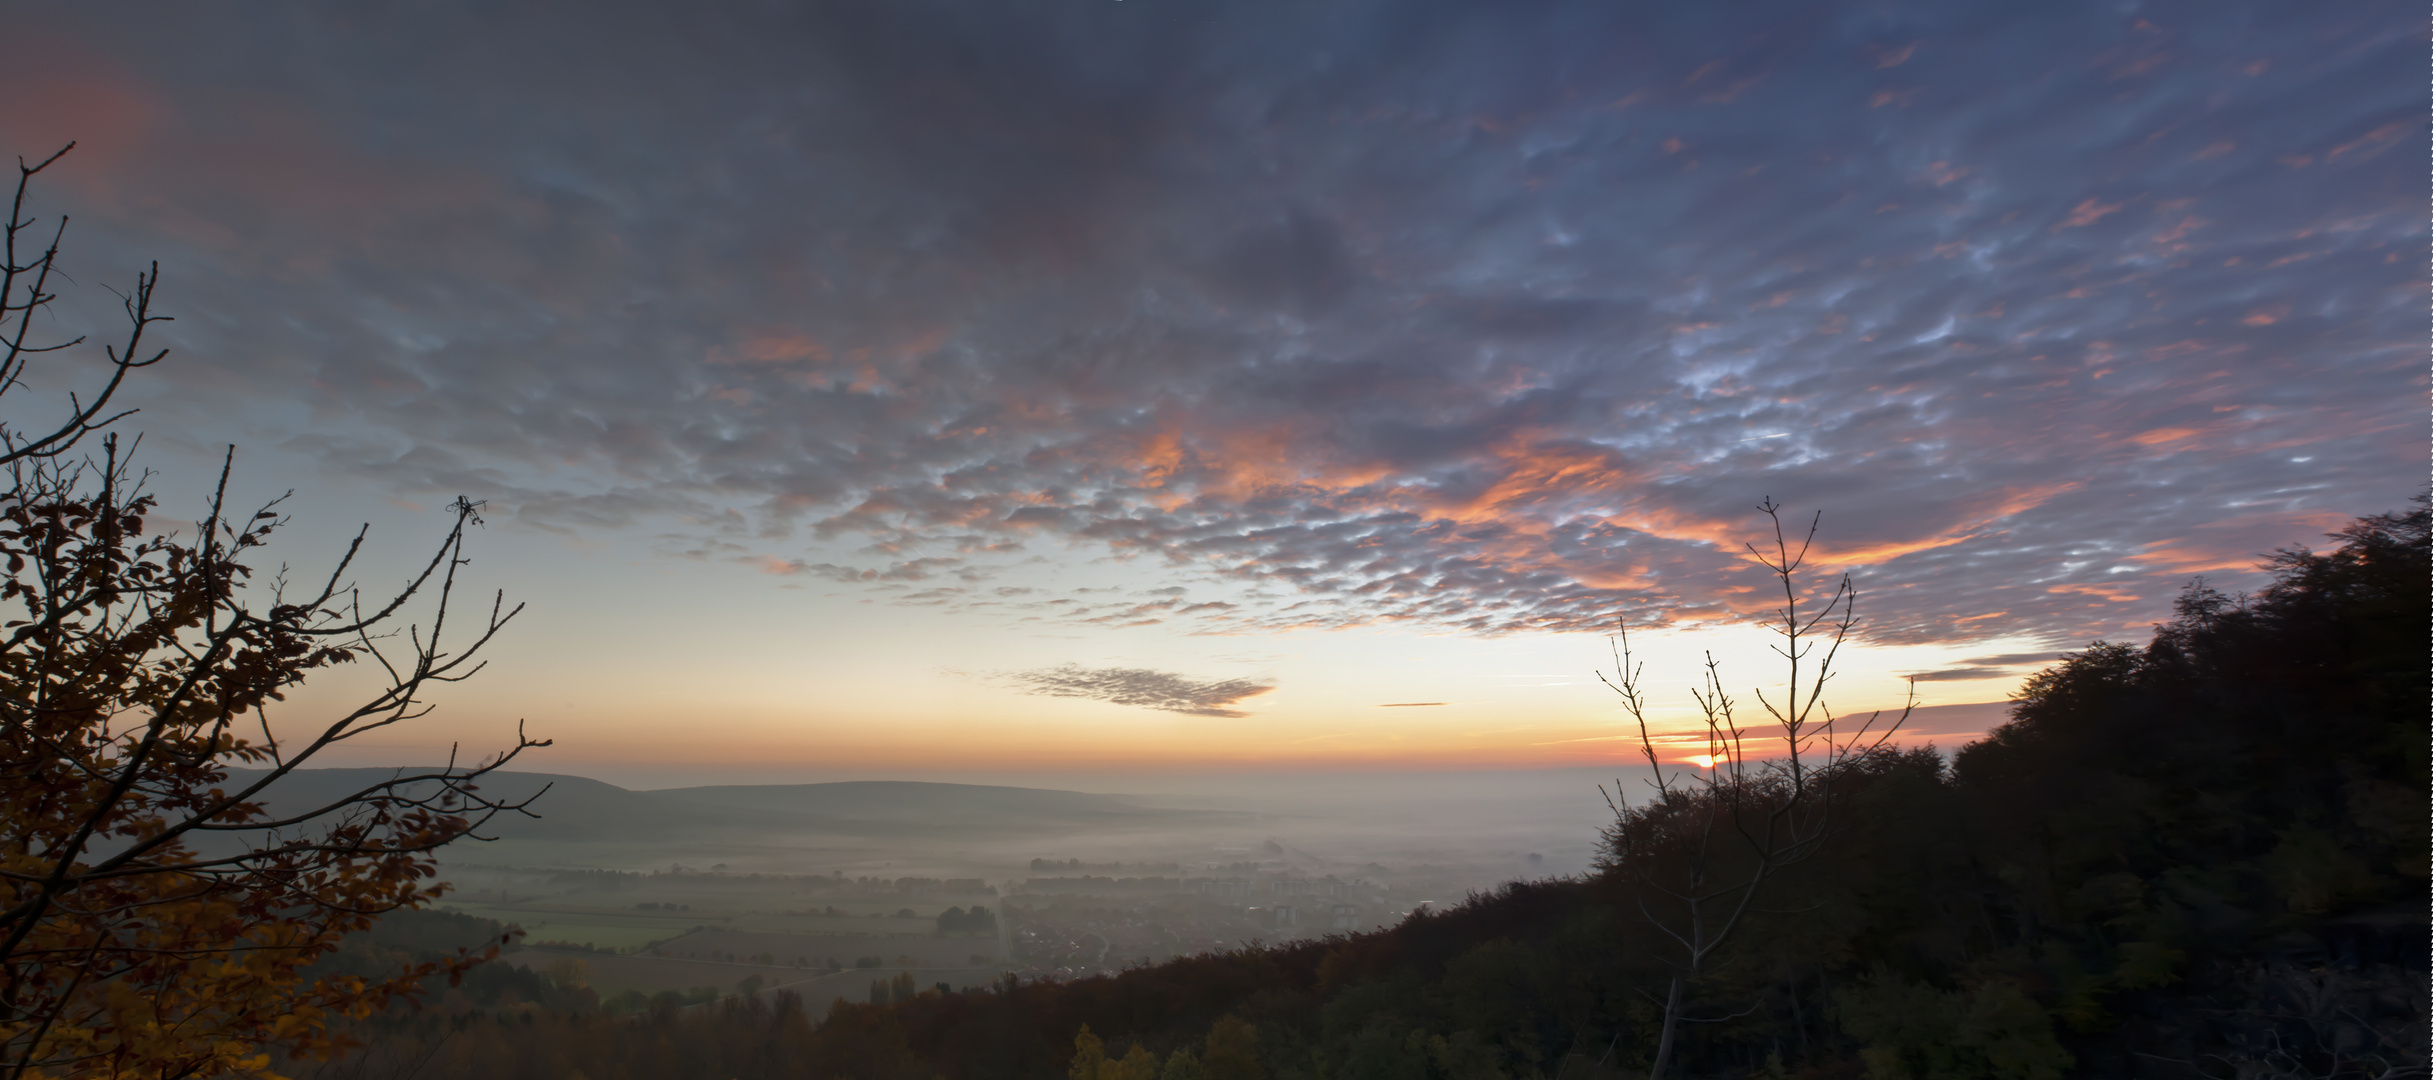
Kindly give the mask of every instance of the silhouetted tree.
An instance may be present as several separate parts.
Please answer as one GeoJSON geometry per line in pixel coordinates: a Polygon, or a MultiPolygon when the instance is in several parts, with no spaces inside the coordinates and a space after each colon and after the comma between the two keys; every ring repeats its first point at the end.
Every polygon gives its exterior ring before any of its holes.
{"type": "MultiPolygon", "coordinates": [[[[125,340],[102,349],[107,372],[89,396],[72,395],[60,421],[34,430],[1,424],[0,603],[16,611],[0,634],[0,1075],[233,1075],[262,1069],[265,1046],[312,1054],[332,1049],[328,1018],[365,1013],[440,971],[454,977],[488,953],[467,951],[379,976],[305,971],[382,913],[437,898],[430,852],[523,805],[485,799],[474,782],[537,743],[530,739],[477,765],[398,774],[322,805],[270,812],[262,801],[273,785],[336,744],[423,715],[427,690],[478,671],[474,656],[515,614],[499,597],[466,641],[450,617],[467,528],[479,524],[478,504],[459,499],[440,547],[398,593],[365,598],[345,580],[364,539],[360,532],[318,587],[256,578],[248,562],[284,522],[278,499],[249,513],[228,505],[225,461],[206,516],[188,535],[152,528],[155,501],[109,426],[129,413],[112,405],[129,372],[160,362],[166,351],[149,346],[157,265],[125,295],[125,340]],[[355,661],[379,665],[386,684],[357,706],[281,737],[265,710],[314,671],[355,661]],[[414,601],[428,600],[424,623],[402,626],[414,601]],[[259,776],[231,784],[231,766],[259,767],[259,776]]],[[[23,210],[30,182],[67,149],[21,169],[0,264],[0,394],[24,394],[29,367],[85,340],[34,341],[30,327],[49,306],[64,218],[38,255],[25,249],[35,223],[23,210]]]]}
{"type": "Polygon", "coordinates": [[[1668,943],[1669,980],[1650,1080],[1662,1080],[1671,1064],[1678,1025],[1685,1019],[1684,991],[1711,971],[1770,885],[1786,871],[1816,856],[1832,833],[1836,777],[1855,756],[1881,742],[1891,729],[1870,738],[1876,716],[1837,738],[1837,719],[1823,698],[1838,652],[1857,624],[1855,583],[1845,574],[1821,602],[1804,594],[1799,578],[1822,517],[1818,514],[1796,551],[1790,547],[1777,504],[1768,499],[1757,506],[1774,528],[1772,554],[1747,544],[1748,552],[1779,584],[1783,597],[1770,622],[1788,669],[1779,701],[1755,690],[1779,744],[1765,760],[1751,761],[1749,738],[1711,652],[1693,696],[1702,714],[1703,762],[1689,778],[1668,770],[1646,716],[1642,669],[1629,654],[1626,624],[1616,632],[1614,674],[1599,676],[1620,698],[1636,726],[1638,745],[1652,772],[1653,800],[1637,807],[1626,805],[1619,784],[1607,798],[1616,820],[1604,833],[1602,860],[1638,884],[1637,911],[1668,943]]]}

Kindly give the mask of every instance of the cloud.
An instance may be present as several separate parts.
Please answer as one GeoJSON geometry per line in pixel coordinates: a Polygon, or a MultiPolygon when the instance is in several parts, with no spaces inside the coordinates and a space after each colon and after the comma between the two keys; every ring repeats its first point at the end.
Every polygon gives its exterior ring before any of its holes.
{"type": "Polygon", "coordinates": [[[1967,667],[1915,673],[1904,677],[1919,682],[1960,681],[2000,678],[2014,674],[2009,668],[1988,666],[1967,667]]]}
{"type": "Polygon", "coordinates": [[[2054,663],[2060,658],[2055,652],[2027,652],[1992,655],[1968,658],[1961,663],[1978,667],[2003,668],[2034,665],[2042,666],[2054,663]]]}
{"type": "Polygon", "coordinates": [[[1087,669],[1069,663],[1063,666],[1013,673],[1008,677],[1028,693],[1046,696],[1089,699],[1198,716],[1236,718],[1249,715],[1227,706],[1275,690],[1275,683],[1243,678],[1200,682],[1179,674],[1134,668],[1087,669]]]}
{"type": "MultiPolygon", "coordinates": [[[[1760,534],[1759,497],[1826,513],[1818,570],[1859,572],[1866,634],[1890,642],[2028,636],[2064,646],[2157,618],[2188,574],[2237,568],[2341,515],[2391,507],[2418,484],[2423,217],[2414,205],[2416,26],[2368,6],[2327,25],[2285,6],[2238,2],[2128,16],[2097,7],[1814,6],[1754,29],[1681,7],[1409,4],[1072,5],[1025,1],[685,11],[463,5],[440,17],[261,9],[234,20],[171,8],[137,29],[69,7],[33,15],[45,40],[117,59],[126,100],[71,188],[83,266],[162,264],[178,348],[143,416],[197,444],[273,431],[344,483],[411,501],[470,492],[531,525],[571,532],[649,526],[685,557],[884,592],[892,601],[1067,621],[1227,630],[1385,623],[1496,633],[1738,618],[1764,603],[1739,545],[1760,534]],[[1190,583],[1201,604],[904,588],[944,578],[981,586],[1040,549],[1133,560],[1190,583]],[[410,103],[374,73],[446,68],[410,103]]],[[[52,127],[0,115],[0,138],[50,138],[52,127]]]]}

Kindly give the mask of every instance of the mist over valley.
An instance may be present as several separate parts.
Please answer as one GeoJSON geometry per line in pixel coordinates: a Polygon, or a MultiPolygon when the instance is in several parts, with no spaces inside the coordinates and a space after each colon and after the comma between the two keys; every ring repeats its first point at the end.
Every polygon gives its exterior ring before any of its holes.
{"type": "MultiPolygon", "coordinates": [[[[1388,927],[1425,906],[1441,907],[1508,882],[1587,872],[1606,809],[1596,788],[1615,779],[1589,770],[1428,774],[1257,774],[1100,778],[1154,781],[1161,793],[1078,791],[1008,785],[876,780],[631,789],[582,776],[498,771],[480,779],[483,798],[530,807],[492,817],[472,840],[442,850],[439,875],[453,887],[435,910],[512,926],[522,934],[505,961],[616,1003],[676,992],[703,1001],[790,990],[811,1004],[868,998],[874,979],[977,988],[1002,977],[1068,980],[1191,955],[1388,927]]],[[[274,815],[331,802],[397,775],[393,769],[301,769],[270,787],[265,805],[274,815]]],[[[236,769],[232,785],[261,775],[236,769]]]]}

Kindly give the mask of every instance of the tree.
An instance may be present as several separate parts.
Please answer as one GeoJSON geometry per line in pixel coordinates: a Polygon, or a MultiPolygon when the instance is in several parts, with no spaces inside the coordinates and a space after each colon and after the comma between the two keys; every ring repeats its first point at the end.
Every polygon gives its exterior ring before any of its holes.
{"type": "Polygon", "coordinates": [[[1188,1045],[1174,1051],[1167,1059],[1158,1075],[1158,1080],[1206,1080],[1206,1073],[1198,1057],[1188,1045]]]}
{"type": "Polygon", "coordinates": [[[1647,717],[1642,670],[1628,649],[1627,624],[1619,625],[1614,643],[1615,673],[1598,677],[1616,693],[1636,725],[1638,745],[1651,770],[1655,798],[1640,806],[1626,806],[1619,785],[1606,798],[1616,820],[1604,833],[1602,862],[1637,884],[1637,911],[1672,948],[1665,961],[1671,970],[1650,1080],[1662,1080],[1673,1056],[1679,1025],[1686,1017],[1685,989],[1713,972],[1763,893],[1786,871],[1815,857],[1834,832],[1835,781],[1846,768],[1883,743],[1915,707],[1914,687],[1898,721],[1879,732],[1876,713],[1843,738],[1823,694],[1839,650],[1857,625],[1855,584],[1846,573],[1820,602],[1804,594],[1798,579],[1822,519],[1817,515],[1798,549],[1790,548],[1778,505],[1768,498],[1756,507],[1774,527],[1774,553],[1747,544],[1750,556],[1776,579],[1783,596],[1768,625],[1783,640],[1773,647],[1788,666],[1779,701],[1754,691],[1779,739],[1779,756],[1752,762],[1748,737],[1711,652],[1693,696],[1701,712],[1705,752],[1693,777],[1666,770],[1647,717]]]}
{"type": "Polygon", "coordinates": [[[951,907],[936,917],[937,932],[942,936],[956,934],[993,934],[997,928],[994,914],[982,905],[975,905],[967,911],[959,906],[951,907]]]}
{"type": "Polygon", "coordinates": [[[1160,1059],[1144,1044],[1136,1040],[1122,1058],[1111,1057],[1106,1053],[1104,1041],[1085,1024],[1079,1026],[1067,1074],[1069,1080],[1160,1080],[1160,1059]]]}
{"type": "Polygon", "coordinates": [[[2251,1076],[2423,1076],[2426,1061],[2425,958],[2429,670],[2423,655],[2433,583],[2433,504],[2420,494],[2412,510],[2361,517],[2333,535],[2334,550],[2280,549],[2263,562],[2273,580],[2253,595],[2230,595],[2193,580],[2145,645],[2099,640],[2025,680],[2008,721],[1955,755],[1954,782],[1974,806],[1972,829],[1982,865],[2007,886],[1995,913],[2022,958],[2013,978],[2062,989],[2056,1012],[2113,1057],[2202,1060],[2205,1069],[2251,1076]],[[2106,1031],[2121,1014],[2170,1017],[2106,1031]]]}
{"type": "Polygon", "coordinates": [[[1268,1073],[1260,1059],[1255,1026],[1230,1013],[1218,1018],[1212,1025],[1206,1037],[1199,1065],[1208,1080],[1266,1080],[1268,1073]]]}
{"type": "Polygon", "coordinates": [[[1161,1064],[1157,1056],[1143,1043],[1135,1041],[1125,1055],[1119,1060],[1111,1060],[1102,1065],[1100,1073],[1101,1080],[1160,1080],[1161,1064]]]}
{"type": "Polygon", "coordinates": [[[1087,1024],[1082,1024],[1076,1035],[1073,1055],[1067,1073],[1069,1080],[1099,1080],[1102,1071],[1109,1063],[1104,1050],[1103,1040],[1091,1032],[1087,1024]]]}
{"type": "MultiPolygon", "coordinates": [[[[249,564],[286,520],[277,499],[247,514],[227,502],[233,450],[192,533],[154,528],[157,501],[109,426],[132,412],[111,405],[128,374],[167,355],[147,344],[158,265],[122,297],[129,326],[123,343],[106,347],[107,377],[89,399],[71,395],[65,420],[29,429],[0,425],[0,603],[9,613],[0,629],[0,1076],[210,1076],[260,1073],[271,1049],[324,1057],[339,1046],[328,1020],[365,1014],[438,974],[454,979],[497,948],[406,966],[387,977],[305,974],[305,967],[384,913],[437,899],[432,852],[529,803],[485,799],[475,781],[543,742],[528,739],[476,764],[400,773],[323,805],[270,810],[274,785],[334,745],[426,714],[428,690],[477,672],[476,654],[517,614],[498,596],[468,637],[450,616],[468,528],[480,525],[479,504],[459,499],[439,548],[395,594],[366,596],[346,579],[366,537],[360,531],[319,587],[298,587],[282,571],[259,580],[249,564]],[[377,666],[381,685],[355,707],[301,729],[271,722],[270,705],[314,672],[353,662],[377,666]]],[[[30,181],[68,150],[21,169],[0,267],[0,392],[22,401],[30,365],[85,341],[32,342],[32,325],[48,305],[64,218],[38,256],[20,250],[35,224],[23,211],[30,181]]]]}

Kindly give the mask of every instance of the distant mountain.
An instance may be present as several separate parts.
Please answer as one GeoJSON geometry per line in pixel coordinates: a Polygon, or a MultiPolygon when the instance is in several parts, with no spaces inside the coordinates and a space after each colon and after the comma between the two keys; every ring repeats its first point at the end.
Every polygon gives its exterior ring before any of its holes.
{"type": "MultiPolygon", "coordinates": [[[[533,817],[503,813],[481,831],[508,840],[549,842],[652,841],[782,835],[886,838],[947,832],[963,835],[1007,835],[1088,828],[1212,825],[1252,818],[1247,814],[1153,806],[1134,797],[1012,787],[895,781],[862,781],[793,785],[707,786],[636,792],[582,776],[501,771],[481,779],[480,794],[506,802],[532,798],[533,817]]],[[[299,770],[270,789],[266,803],[274,813],[293,813],[326,804],[398,774],[398,770],[343,768],[299,770]]],[[[261,772],[232,769],[229,782],[240,785],[261,772]]]]}
{"type": "MultiPolygon", "coordinates": [[[[731,827],[736,818],[667,813],[668,807],[650,800],[647,795],[588,778],[556,774],[500,772],[483,778],[478,789],[484,797],[510,802],[540,795],[533,808],[538,818],[504,815],[483,832],[522,839],[551,840],[591,839],[598,835],[619,834],[630,836],[731,827]]],[[[334,801],[401,773],[436,771],[435,766],[400,770],[363,768],[304,769],[291,774],[269,790],[265,802],[273,814],[296,813],[334,801]]],[[[230,785],[246,783],[262,774],[255,770],[230,770],[230,785]]]]}
{"type": "Polygon", "coordinates": [[[1101,824],[1114,820],[1181,819],[1206,820],[1204,811],[1150,806],[1133,797],[1014,787],[899,781],[856,781],[797,785],[711,786],[659,790],[637,793],[661,803],[802,816],[820,820],[911,823],[973,827],[1007,817],[1025,820],[1101,824]]]}

